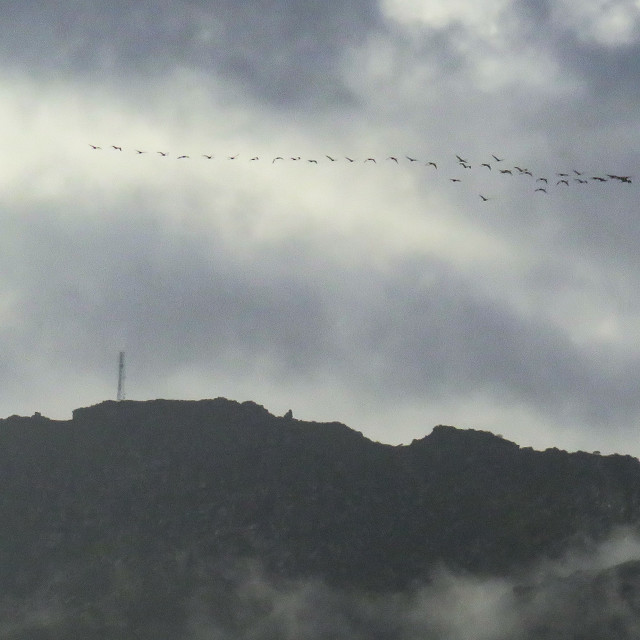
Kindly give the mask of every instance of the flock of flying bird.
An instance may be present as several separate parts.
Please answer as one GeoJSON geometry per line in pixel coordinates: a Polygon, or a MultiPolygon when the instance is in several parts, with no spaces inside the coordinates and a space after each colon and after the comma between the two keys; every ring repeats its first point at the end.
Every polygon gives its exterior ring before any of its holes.
{"type": "MultiPolygon", "coordinates": [[[[551,176],[535,176],[528,168],[515,165],[511,168],[507,168],[502,164],[506,159],[491,154],[492,160],[477,164],[485,171],[495,171],[506,176],[522,175],[530,177],[533,181],[534,191],[543,194],[547,194],[550,187],[567,187],[573,184],[583,185],[592,182],[597,182],[601,183],[611,181],[627,184],[632,184],[631,176],[605,173],[604,175],[591,175],[575,169],[568,171],[556,172],[551,176]]],[[[397,156],[387,156],[384,161],[399,164],[403,162],[416,163],[429,167],[433,170],[438,170],[438,164],[431,160],[425,161],[405,154],[404,158],[397,156]]],[[[318,164],[318,159],[295,156],[286,157],[277,156],[271,159],[271,164],[288,161],[318,164]]],[[[341,158],[324,154],[323,162],[336,162],[341,161],[351,163],[359,162],[356,158],[345,156],[341,158]]],[[[135,148],[133,152],[138,155],[150,154],[168,157],[171,153],[164,151],[156,151],[152,152],[135,148]]],[[[472,168],[471,163],[466,159],[454,153],[459,168],[467,170],[472,168]]],[[[368,157],[360,160],[360,162],[377,164],[376,157],[368,157]]],[[[111,145],[107,148],[119,152],[123,152],[123,147],[116,145],[111,145]]],[[[200,154],[199,158],[210,160],[214,159],[214,154],[200,154]]],[[[240,154],[222,157],[229,161],[237,160],[240,154]]],[[[461,183],[463,178],[455,177],[450,177],[449,181],[453,183],[461,183]]],[[[175,157],[179,160],[191,159],[190,155],[183,154],[175,157]]],[[[102,150],[101,146],[89,143],[90,147],[96,151],[102,150]]],[[[253,156],[247,159],[251,162],[260,161],[260,156],[253,156]]],[[[478,194],[482,201],[489,201],[490,197],[478,194]]]]}

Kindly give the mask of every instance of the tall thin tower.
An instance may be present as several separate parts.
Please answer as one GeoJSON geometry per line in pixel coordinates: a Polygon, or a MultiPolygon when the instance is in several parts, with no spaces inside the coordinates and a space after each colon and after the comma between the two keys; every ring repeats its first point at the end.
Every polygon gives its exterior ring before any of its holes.
{"type": "Polygon", "coordinates": [[[124,380],[125,382],[125,352],[121,351],[119,354],[119,371],[118,382],[117,397],[117,401],[121,401],[125,399],[124,380]]]}

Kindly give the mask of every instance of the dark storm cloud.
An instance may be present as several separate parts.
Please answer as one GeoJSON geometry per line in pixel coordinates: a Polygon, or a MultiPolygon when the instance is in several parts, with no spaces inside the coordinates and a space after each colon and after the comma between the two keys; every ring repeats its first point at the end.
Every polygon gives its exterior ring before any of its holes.
{"type": "Polygon", "coordinates": [[[322,2],[266,0],[219,0],[212,2],[169,0],[162,2],[120,0],[107,3],[88,0],[74,2],[20,3],[3,13],[0,51],[5,64],[34,73],[54,74],[69,78],[78,76],[86,82],[101,83],[106,76],[116,83],[125,81],[131,86],[184,68],[202,74],[204,78],[219,75],[241,84],[246,90],[275,103],[303,104],[307,102],[348,101],[349,96],[336,77],[335,66],[345,47],[356,45],[377,22],[377,3],[370,0],[333,0],[322,2]]]}

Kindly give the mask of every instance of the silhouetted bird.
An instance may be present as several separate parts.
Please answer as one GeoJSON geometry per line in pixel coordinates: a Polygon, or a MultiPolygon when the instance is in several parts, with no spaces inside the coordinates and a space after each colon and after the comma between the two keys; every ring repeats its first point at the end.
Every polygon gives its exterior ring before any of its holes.
{"type": "Polygon", "coordinates": [[[393,161],[397,163],[395,164],[398,164],[398,160],[397,157],[391,156],[386,159],[388,159],[393,161]]]}
{"type": "Polygon", "coordinates": [[[410,156],[405,156],[407,160],[409,160],[411,162],[416,162],[417,160],[416,158],[408,157],[410,156]]]}
{"type": "Polygon", "coordinates": [[[331,162],[335,162],[336,160],[336,159],[330,156],[325,154],[325,158],[326,156],[331,162]]]}
{"type": "Polygon", "coordinates": [[[369,161],[371,161],[375,163],[376,163],[376,162],[375,158],[370,157],[364,160],[365,163],[369,161]]]}
{"type": "Polygon", "coordinates": [[[274,163],[278,160],[284,160],[284,158],[280,156],[276,157],[272,160],[272,163],[274,163]]]}
{"type": "Polygon", "coordinates": [[[191,157],[187,155],[181,155],[180,157],[179,155],[177,159],[187,159],[191,157]]]}
{"type": "Polygon", "coordinates": [[[537,192],[538,191],[542,192],[547,193],[546,189],[541,187],[539,188],[537,188],[533,191],[537,192]]]}
{"type": "Polygon", "coordinates": [[[428,161],[425,166],[432,166],[436,169],[438,168],[436,163],[432,161],[428,161]]]}
{"type": "Polygon", "coordinates": [[[543,177],[538,177],[536,181],[540,181],[548,184],[548,180],[547,179],[543,177]]]}
{"type": "Polygon", "coordinates": [[[565,184],[567,186],[569,186],[569,182],[565,179],[560,179],[556,184],[556,185],[565,184]]]}
{"type": "Polygon", "coordinates": [[[213,158],[213,155],[206,154],[202,154],[203,157],[210,160],[213,158]]]}
{"type": "Polygon", "coordinates": [[[496,156],[492,154],[491,154],[494,159],[498,162],[501,162],[505,159],[503,158],[499,158],[496,156]]]}
{"type": "Polygon", "coordinates": [[[485,201],[485,202],[489,200],[489,198],[484,196],[481,194],[479,194],[479,197],[483,200],[481,201],[485,201]]]}
{"type": "Polygon", "coordinates": [[[500,173],[505,174],[513,175],[511,170],[507,169],[503,169],[505,170],[500,170],[500,173]]]}
{"type": "Polygon", "coordinates": [[[480,167],[481,166],[487,167],[490,171],[491,169],[491,165],[487,163],[481,163],[480,167]]]}
{"type": "Polygon", "coordinates": [[[157,153],[164,157],[168,156],[168,152],[158,151],[157,152],[157,153]]]}
{"type": "Polygon", "coordinates": [[[240,154],[236,154],[232,156],[229,156],[228,159],[230,160],[235,160],[239,155],[240,154]]]}
{"type": "Polygon", "coordinates": [[[461,182],[461,180],[456,178],[450,178],[450,181],[455,182],[461,182]]]}
{"type": "Polygon", "coordinates": [[[122,151],[122,147],[121,146],[111,145],[111,146],[114,150],[121,151],[122,151]]]}
{"type": "Polygon", "coordinates": [[[349,157],[345,157],[345,159],[352,163],[354,162],[354,159],[353,159],[349,157]]]}
{"type": "Polygon", "coordinates": [[[89,143],[89,146],[92,147],[93,150],[101,150],[102,148],[102,147],[89,143]]]}

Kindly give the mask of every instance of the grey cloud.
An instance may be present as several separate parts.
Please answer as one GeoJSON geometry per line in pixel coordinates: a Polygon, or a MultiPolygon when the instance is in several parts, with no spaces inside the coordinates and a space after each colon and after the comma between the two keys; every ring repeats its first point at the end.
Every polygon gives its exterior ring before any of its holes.
{"type": "Polygon", "coordinates": [[[407,257],[385,273],[363,267],[332,264],[323,257],[323,247],[310,236],[251,248],[252,262],[243,262],[213,230],[207,237],[163,231],[143,209],[131,220],[124,210],[113,210],[110,224],[81,221],[61,227],[37,221],[27,213],[17,217],[30,221],[19,230],[23,264],[8,285],[21,291],[22,326],[11,338],[23,352],[34,354],[23,376],[43,376],[44,361],[65,354],[66,366],[91,374],[99,356],[111,366],[114,353],[125,344],[132,350],[152,389],[152,376],[170,375],[175,370],[244,372],[248,376],[258,362],[266,362],[275,377],[283,381],[303,377],[320,385],[335,381],[358,397],[400,405],[408,399],[433,399],[481,394],[496,404],[523,403],[552,422],[581,422],[590,427],[634,425],[640,409],[633,382],[640,373],[640,362],[636,356],[577,347],[566,333],[546,320],[522,317],[504,300],[486,298],[477,292],[475,283],[437,260],[407,257]]]}
{"type": "Polygon", "coordinates": [[[377,22],[377,4],[369,0],[315,3],[302,1],[285,3],[275,0],[260,0],[256,2],[220,0],[214,2],[167,0],[163,3],[123,0],[107,3],[86,0],[74,3],[18,4],[4,15],[0,53],[6,65],[17,66],[31,73],[51,73],[69,78],[79,77],[92,84],[110,77],[116,88],[119,82],[144,83],[185,67],[203,75],[203,81],[216,74],[239,83],[249,92],[276,104],[296,104],[349,101],[350,97],[336,76],[335,66],[344,48],[356,44],[377,22]]]}
{"type": "Polygon", "coordinates": [[[310,372],[317,363],[318,354],[329,351],[330,322],[304,278],[295,274],[272,276],[259,261],[244,267],[232,254],[232,248],[210,238],[206,243],[196,238],[166,233],[154,226],[152,219],[140,211],[135,222],[114,211],[113,226],[88,222],[63,227],[40,224],[21,237],[26,265],[12,284],[23,291],[21,302],[23,349],[48,353],[52,348],[65,350],[80,370],[93,361],[92,352],[107,352],[126,342],[136,350],[136,357],[147,370],[162,370],[168,361],[173,368],[196,363],[201,367],[234,366],[267,357],[279,362],[282,371],[310,372]]]}
{"type": "MultiPolygon", "coordinates": [[[[540,269],[494,279],[506,287],[491,296],[480,271],[474,277],[435,259],[406,255],[379,272],[365,260],[334,264],[324,255],[331,236],[315,229],[267,248],[258,245],[248,261],[235,254],[244,239],[222,240],[225,224],[221,220],[206,239],[164,228],[153,206],[166,192],[151,194],[145,203],[114,182],[122,199],[112,211],[91,210],[83,222],[58,213],[80,208],[73,199],[50,203],[46,217],[29,204],[6,203],[18,222],[13,259],[0,255],[6,288],[18,293],[23,325],[3,328],[3,381],[9,385],[50,384],[60,365],[89,374],[106,361],[111,378],[114,354],[125,342],[143,368],[160,377],[182,370],[248,373],[261,358],[278,381],[307,380],[309,389],[330,380],[353,395],[353,403],[426,403],[478,394],[496,406],[524,405],[548,424],[566,422],[634,426],[639,410],[632,386],[639,368],[634,344],[624,354],[596,343],[580,345],[546,313],[548,306],[563,301],[577,326],[580,305],[561,300],[564,290],[591,310],[604,307],[632,319],[638,305],[636,184],[576,187],[535,200],[517,175],[510,183],[474,170],[493,152],[544,173],[568,169],[633,173],[638,163],[636,66],[634,46],[605,49],[564,35],[551,21],[548,2],[520,2],[501,51],[488,44],[464,50],[464,26],[426,30],[414,38],[402,26],[383,23],[373,0],[342,2],[130,2],[11,2],[0,25],[0,53],[6,73],[31,77],[38,93],[42,76],[70,86],[70,100],[80,101],[83,87],[104,89],[107,113],[110,96],[130,96],[141,119],[176,103],[171,75],[186,70],[203,89],[196,105],[181,103],[175,131],[158,126],[175,146],[192,123],[192,146],[211,116],[221,120],[242,110],[251,116],[239,142],[253,146],[257,121],[261,142],[279,140],[277,109],[290,117],[288,145],[315,153],[405,153],[440,162],[439,173],[418,174],[419,166],[398,166],[398,182],[381,183],[399,198],[388,220],[412,207],[426,216],[439,205],[460,223],[498,240],[540,269]],[[455,166],[454,152],[470,156],[474,165],[457,196],[450,193],[442,159],[455,166]],[[528,84],[528,61],[538,57],[555,70],[528,84]],[[490,207],[479,210],[477,192],[492,184],[490,207]],[[530,317],[515,310],[516,296],[532,299],[530,317]],[[225,100],[224,89],[233,83],[243,89],[225,100]],[[217,108],[207,114],[207,96],[217,108]]],[[[375,202],[355,203],[382,173],[357,174],[358,190],[345,192],[345,207],[375,208],[375,202]]],[[[229,219],[260,217],[259,196],[235,208],[223,199],[215,207],[228,210],[229,219]]],[[[337,164],[326,207],[342,206],[342,165],[337,164]]],[[[292,202],[319,214],[318,190],[306,200],[291,188],[292,202]]],[[[372,227],[371,241],[383,243],[384,230],[372,227]]],[[[100,143],[139,144],[131,138],[100,143]]],[[[329,227],[337,211],[323,211],[329,227]]],[[[220,154],[221,141],[207,141],[220,154]]],[[[27,161],[26,175],[38,169],[27,161]]],[[[279,206],[290,207],[285,194],[279,206]]]]}
{"type": "MultiPolygon", "coordinates": [[[[614,48],[591,45],[576,44],[570,48],[565,40],[561,53],[568,61],[575,74],[588,81],[590,92],[590,99],[594,102],[590,109],[595,116],[602,109],[606,109],[623,124],[635,121],[635,105],[640,97],[640,44],[627,45],[614,48]]],[[[593,123],[597,127],[597,120],[594,116],[593,123]]]]}
{"type": "Polygon", "coordinates": [[[640,360],[636,357],[625,358],[607,353],[596,354],[578,349],[562,330],[541,320],[522,318],[505,303],[481,298],[473,290],[473,285],[446,271],[440,271],[432,283],[423,286],[419,274],[405,273],[385,283],[386,296],[369,300],[363,329],[358,335],[360,352],[376,354],[384,365],[375,384],[380,384],[390,395],[409,392],[437,396],[454,392],[462,396],[480,391],[500,403],[510,396],[512,401],[524,402],[557,423],[566,420],[582,422],[597,428],[604,424],[633,424],[640,411],[633,383],[640,371],[640,360]]]}
{"type": "MultiPolygon", "coordinates": [[[[608,117],[616,116],[632,119],[634,114],[624,111],[640,96],[640,55],[640,39],[636,31],[636,36],[631,42],[611,43],[598,42],[593,39],[581,39],[576,26],[570,20],[565,25],[554,23],[553,10],[554,0],[522,0],[515,5],[519,18],[519,25],[523,39],[540,50],[553,53],[553,59],[564,72],[573,76],[586,84],[589,99],[593,103],[586,109],[582,100],[576,101],[573,117],[589,117],[594,126],[603,120],[600,109],[607,108],[610,112],[608,117]]],[[[599,15],[594,11],[594,19],[599,15]]]]}

